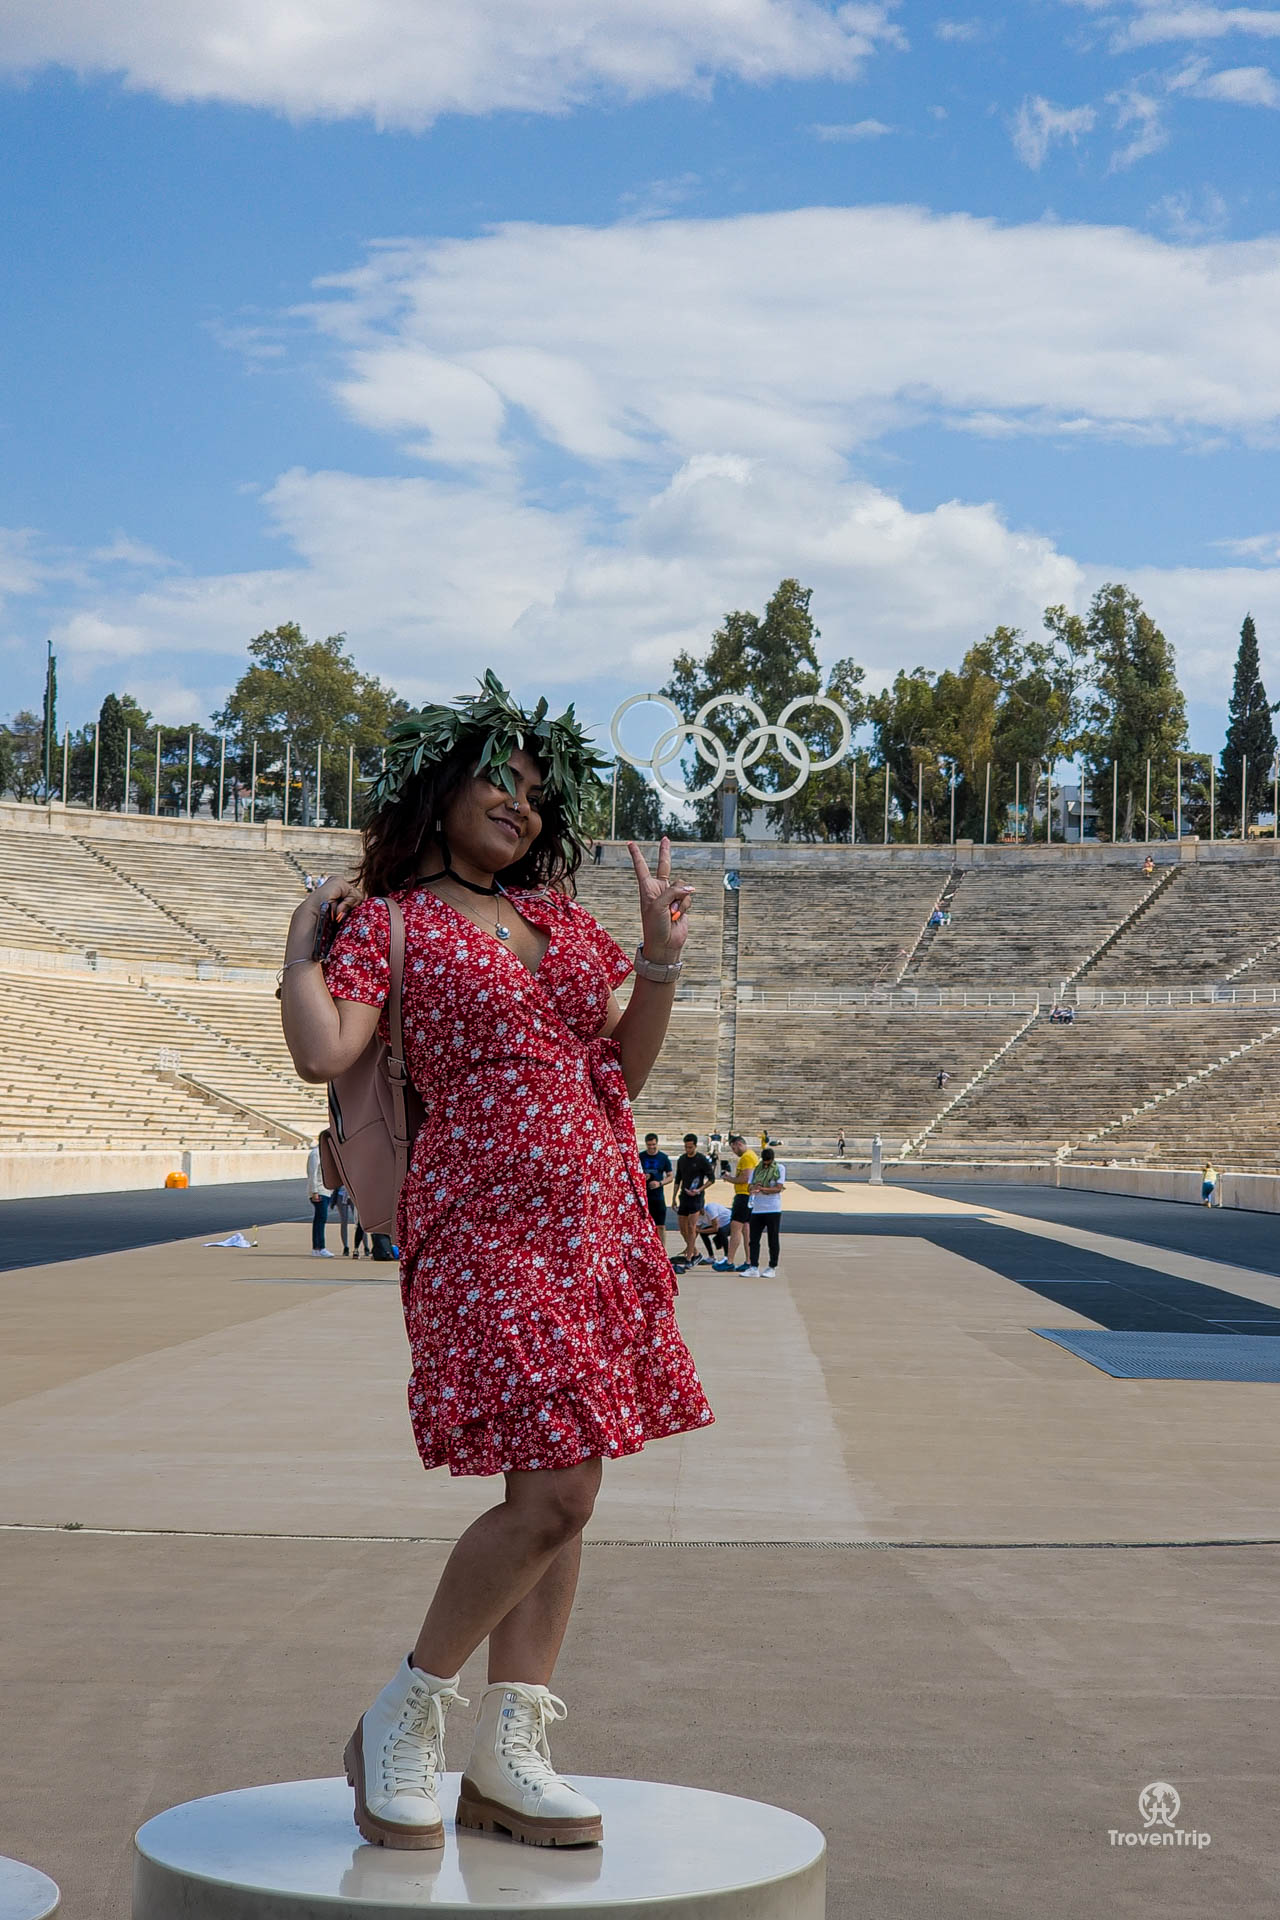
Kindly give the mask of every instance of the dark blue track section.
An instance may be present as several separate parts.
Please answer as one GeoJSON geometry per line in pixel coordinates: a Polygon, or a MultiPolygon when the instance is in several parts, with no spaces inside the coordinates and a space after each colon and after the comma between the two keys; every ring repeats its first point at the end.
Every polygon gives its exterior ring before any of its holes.
{"type": "Polygon", "coordinates": [[[141,1247],[199,1235],[217,1237],[248,1226],[312,1218],[303,1179],[283,1181],[234,1184],[172,1191],[163,1189],[13,1200],[0,1203],[0,1270],[141,1247]]]}

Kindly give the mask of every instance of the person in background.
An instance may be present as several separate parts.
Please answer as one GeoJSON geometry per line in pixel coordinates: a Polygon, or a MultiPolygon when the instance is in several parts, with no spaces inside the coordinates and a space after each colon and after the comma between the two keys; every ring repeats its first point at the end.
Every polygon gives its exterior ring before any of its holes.
{"type": "Polygon", "coordinates": [[[1215,1203],[1219,1179],[1218,1172],[1211,1162],[1206,1162],[1203,1169],[1201,1194],[1202,1204],[1206,1207],[1212,1207],[1215,1203]]]}
{"type": "Polygon", "coordinates": [[[358,1260],[363,1252],[364,1256],[369,1259],[372,1255],[372,1243],[357,1213],[355,1217],[355,1225],[353,1249],[353,1258],[358,1260]]]}
{"type": "Polygon", "coordinates": [[[731,1210],[728,1257],[730,1264],[740,1272],[747,1266],[747,1241],[750,1221],[749,1184],[752,1171],[759,1163],[759,1155],[747,1145],[745,1137],[740,1134],[730,1134],[728,1144],[736,1158],[733,1175],[734,1189],[731,1210]]]}
{"type": "Polygon", "coordinates": [[[846,1151],[846,1139],[843,1127],[838,1131],[837,1142],[837,1153],[840,1158],[845,1157],[846,1151]]]}
{"type": "Polygon", "coordinates": [[[697,1221],[698,1232],[709,1260],[716,1271],[730,1271],[728,1252],[731,1209],[719,1202],[709,1200],[704,1203],[703,1210],[697,1221]]]}
{"type": "Polygon", "coordinates": [[[697,1220],[703,1209],[705,1190],[714,1183],[715,1170],[707,1156],[698,1150],[698,1135],[691,1133],[684,1136],[684,1152],[677,1160],[674,1174],[678,1219],[684,1242],[683,1259],[691,1266],[700,1258],[697,1252],[697,1220]]]}
{"type": "Polygon", "coordinates": [[[330,1209],[337,1214],[339,1224],[343,1257],[350,1257],[349,1224],[354,1211],[353,1203],[344,1185],[338,1185],[329,1196],[330,1209]]]}
{"type": "Polygon", "coordinates": [[[644,1151],[639,1155],[641,1169],[645,1179],[647,1200],[650,1215],[661,1234],[665,1234],[667,1215],[666,1182],[672,1178],[673,1168],[669,1157],[659,1150],[658,1134],[647,1133],[644,1140],[644,1151]]]}
{"type": "Polygon", "coordinates": [[[308,1155],[307,1170],[307,1182],[308,1198],[313,1208],[311,1257],[334,1257],[325,1245],[325,1236],[329,1207],[329,1192],[324,1186],[319,1145],[314,1142],[308,1155]]]}
{"type": "Polygon", "coordinates": [[[759,1163],[752,1173],[749,1189],[751,1211],[750,1232],[750,1261],[744,1272],[750,1276],[773,1277],[779,1264],[782,1203],[781,1197],[786,1183],[786,1169],[784,1164],[777,1160],[773,1146],[765,1146],[759,1163]],[[761,1242],[767,1234],[770,1261],[763,1269],[758,1265],[761,1242]]]}

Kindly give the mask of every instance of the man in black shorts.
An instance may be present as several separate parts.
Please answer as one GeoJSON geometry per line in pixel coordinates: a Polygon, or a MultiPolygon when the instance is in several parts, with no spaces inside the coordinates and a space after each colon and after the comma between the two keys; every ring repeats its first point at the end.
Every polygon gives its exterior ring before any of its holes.
{"type": "Polygon", "coordinates": [[[709,1158],[698,1150],[698,1135],[690,1133],[684,1137],[684,1151],[677,1161],[675,1169],[675,1185],[679,1223],[684,1242],[684,1260],[690,1265],[704,1262],[697,1250],[698,1221],[702,1212],[706,1188],[714,1183],[715,1171],[709,1158]]]}
{"type": "Polygon", "coordinates": [[[644,1137],[644,1151],[639,1155],[641,1168],[645,1178],[649,1211],[660,1232],[665,1232],[667,1216],[666,1182],[672,1175],[672,1164],[668,1156],[659,1150],[657,1134],[649,1133],[644,1137]]]}

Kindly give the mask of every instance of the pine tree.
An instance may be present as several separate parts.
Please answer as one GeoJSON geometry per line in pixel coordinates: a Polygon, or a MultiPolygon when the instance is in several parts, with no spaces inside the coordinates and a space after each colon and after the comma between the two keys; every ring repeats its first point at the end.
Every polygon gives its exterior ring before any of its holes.
{"type": "Polygon", "coordinates": [[[56,659],[51,651],[48,657],[42,719],[42,779],[43,797],[47,802],[51,796],[57,734],[56,702],[57,698],[56,659]]]}
{"type": "Polygon", "coordinates": [[[1247,833],[1247,823],[1269,800],[1277,743],[1271,720],[1272,711],[1261,678],[1257,635],[1252,615],[1246,614],[1242,626],[1229,711],[1229,721],[1220,766],[1220,808],[1224,817],[1237,823],[1243,838],[1247,833]],[[1245,787],[1245,820],[1240,820],[1242,773],[1245,787]]]}

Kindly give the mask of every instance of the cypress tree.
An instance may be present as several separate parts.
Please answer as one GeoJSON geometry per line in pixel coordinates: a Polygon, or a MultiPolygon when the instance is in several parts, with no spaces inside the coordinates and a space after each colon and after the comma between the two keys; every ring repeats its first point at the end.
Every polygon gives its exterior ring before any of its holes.
{"type": "Polygon", "coordinates": [[[109,693],[102,702],[99,718],[99,805],[103,809],[122,806],[125,775],[126,738],[126,723],[123,706],[117,694],[109,693]]]}
{"type": "Polygon", "coordinates": [[[1220,803],[1223,814],[1238,824],[1243,838],[1247,831],[1247,823],[1271,798],[1272,769],[1277,743],[1271,720],[1272,710],[1261,678],[1257,635],[1252,615],[1246,614],[1242,625],[1229,710],[1229,721],[1220,766],[1220,803]],[[1246,820],[1239,820],[1243,768],[1246,788],[1246,820]]]}

